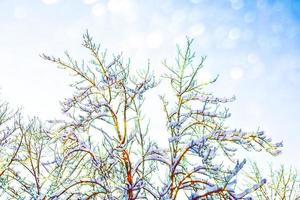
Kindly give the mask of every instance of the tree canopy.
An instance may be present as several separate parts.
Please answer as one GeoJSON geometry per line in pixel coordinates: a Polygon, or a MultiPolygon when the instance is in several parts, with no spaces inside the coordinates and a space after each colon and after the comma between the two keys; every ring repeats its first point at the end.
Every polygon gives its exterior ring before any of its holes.
{"type": "Polygon", "coordinates": [[[37,117],[26,121],[19,111],[12,111],[4,101],[0,106],[0,198],[17,199],[145,199],[226,199],[251,199],[252,195],[262,189],[267,180],[258,175],[252,185],[239,186],[237,177],[247,161],[235,154],[242,149],[249,151],[263,151],[276,156],[281,152],[282,142],[274,143],[260,130],[249,132],[227,126],[226,121],[230,116],[229,110],[224,104],[234,101],[235,97],[217,97],[207,90],[207,86],[212,85],[218,78],[203,83],[198,80],[206,58],[196,55],[192,48],[193,40],[188,38],[184,47],[177,47],[176,61],[172,64],[166,61],[162,63],[167,72],[157,81],[148,63],[144,70],[133,72],[129,61],[121,54],[108,54],[87,32],[83,36],[83,46],[90,54],[88,61],[79,62],[66,52],[64,58],[54,57],[42,54],[42,58],[56,64],[61,68],[69,71],[74,78],[72,85],[74,94],[64,100],[61,104],[65,118],[41,122],[37,117]],[[167,138],[168,146],[159,146],[153,137],[144,116],[153,118],[142,111],[146,99],[145,94],[153,88],[160,86],[160,79],[165,81],[173,95],[163,95],[159,97],[161,101],[161,111],[165,116],[165,130],[161,130],[162,139],[167,138]]]}

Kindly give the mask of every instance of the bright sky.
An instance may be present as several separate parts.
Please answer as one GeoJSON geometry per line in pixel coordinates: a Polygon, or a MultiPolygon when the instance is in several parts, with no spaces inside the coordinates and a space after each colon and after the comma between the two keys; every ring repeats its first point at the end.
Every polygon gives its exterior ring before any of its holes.
{"type": "MultiPolygon", "coordinates": [[[[43,119],[50,119],[61,115],[59,101],[71,94],[69,87],[70,79],[67,73],[44,61],[39,57],[39,53],[46,53],[50,55],[63,56],[63,51],[68,50],[75,57],[82,59],[81,36],[87,28],[95,39],[111,52],[122,51],[138,66],[146,66],[147,58],[151,60],[153,69],[158,73],[162,67],[160,61],[165,58],[172,60],[175,54],[175,44],[183,42],[186,35],[195,38],[194,48],[199,54],[208,56],[206,67],[202,72],[202,79],[221,75],[215,87],[216,94],[230,97],[235,94],[238,100],[230,105],[232,116],[229,123],[235,127],[247,130],[255,130],[259,127],[267,132],[275,141],[283,140],[285,145],[282,155],[275,159],[266,159],[278,164],[283,163],[300,168],[300,160],[296,157],[300,149],[300,90],[300,0],[177,0],[71,0],[0,0],[0,77],[1,97],[10,102],[14,106],[22,106],[26,114],[39,116],[43,119]]],[[[154,118],[153,125],[161,123],[159,116],[154,118]]],[[[151,109],[148,114],[155,116],[155,110],[151,109]]],[[[162,105],[157,104],[158,110],[162,105]]],[[[258,156],[258,160],[265,161],[258,156]]]]}

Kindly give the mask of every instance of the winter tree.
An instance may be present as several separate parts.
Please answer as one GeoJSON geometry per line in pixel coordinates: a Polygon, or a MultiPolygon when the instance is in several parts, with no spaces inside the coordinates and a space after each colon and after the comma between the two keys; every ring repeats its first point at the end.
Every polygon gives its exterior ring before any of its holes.
{"type": "MultiPolygon", "coordinates": [[[[262,200],[280,200],[284,199],[289,200],[300,200],[300,181],[297,170],[291,167],[287,169],[283,165],[278,169],[274,171],[274,167],[270,166],[270,169],[267,177],[270,177],[267,183],[254,192],[253,196],[257,199],[262,200]]],[[[252,162],[250,166],[251,170],[244,176],[249,177],[249,184],[257,184],[261,180],[264,173],[258,166],[256,162],[252,162]]]]}
{"type": "Polygon", "coordinates": [[[169,199],[251,199],[251,195],[266,183],[266,179],[260,176],[254,185],[238,187],[237,176],[247,161],[235,154],[243,149],[249,151],[264,151],[275,156],[279,154],[282,143],[274,143],[261,130],[249,132],[240,129],[228,127],[226,120],[231,116],[225,104],[234,101],[234,97],[215,97],[206,87],[214,83],[216,79],[204,83],[197,81],[206,58],[196,55],[192,48],[193,40],[187,39],[186,46],[177,48],[175,63],[164,61],[163,65],[167,72],[157,81],[148,64],[144,71],[132,71],[131,63],[120,54],[110,54],[94,41],[87,32],[83,37],[83,46],[90,54],[90,60],[79,62],[66,52],[64,58],[53,57],[42,53],[41,57],[70,72],[74,79],[72,86],[75,94],[62,102],[62,111],[66,117],[62,119],[55,119],[48,122],[41,122],[37,119],[24,120],[18,112],[9,111],[7,104],[1,104],[0,125],[0,145],[1,151],[0,176],[1,198],[16,199],[116,199],[169,199]],[[143,112],[143,104],[146,100],[145,94],[154,87],[160,87],[160,79],[168,84],[172,95],[161,95],[161,111],[165,116],[165,129],[160,134],[167,140],[168,146],[159,146],[153,136],[144,117],[154,118],[143,112]]]}

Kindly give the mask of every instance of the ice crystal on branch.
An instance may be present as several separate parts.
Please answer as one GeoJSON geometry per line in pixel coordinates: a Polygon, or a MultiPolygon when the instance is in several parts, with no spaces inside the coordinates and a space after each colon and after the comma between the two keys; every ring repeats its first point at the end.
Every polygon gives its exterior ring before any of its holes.
{"type": "Polygon", "coordinates": [[[74,90],[74,94],[61,103],[63,113],[67,116],[63,119],[49,121],[49,128],[44,128],[38,120],[32,120],[27,123],[10,123],[6,126],[7,121],[12,121],[12,117],[8,117],[5,105],[0,105],[0,128],[0,140],[1,148],[14,139],[17,148],[12,149],[8,161],[1,165],[0,172],[1,186],[4,197],[36,199],[129,199],[150,199],[171,200],[180,199],[184,196],[188,199],[249,199],[251,194],[265,183],[264,178],[261,182],[236,191],[237,177],[247,160],[240,161],[234,154],[242,148],[251,151],[266,151],[275,156],[279,153],[282,143],[273,143],[262,131],[248,132],[226,126],[226,121],[230,116],[229,109],[223,105],[234,101],[235,97],[217,97],[207,91],[207,86],[213,84],[218,78],[202,83],[197,82],[206,58],[197,56],[192,50],[193,40],[188,39],[185,48],[178,47],[175,61],[172,65],[166,61],[162,62],[167,71],[162,78],[169,83],[169,89],[174,94],[169,96],[160,96],[162,109],[160,114],[165,115],[166,130],[158,130],[160,135],[164,135],[168,146],[160,146],[156,143],[144,117],[143,109],[146,93],[158,85],[148,63],[144,71],[132,72],[130,61],[125,59],[122,54],[110,55],[97,44],[87,32],[83,37],[83,46],[90,54],[90,61],[76,61],[67,51],[64,59],[45,55],[41,57],[56,64],[61,68],[69,71],[74,77],[74,81],[71,85],[74,90]],[[16,193],[16,188],[22,188],[22,192],[16,193]]]}

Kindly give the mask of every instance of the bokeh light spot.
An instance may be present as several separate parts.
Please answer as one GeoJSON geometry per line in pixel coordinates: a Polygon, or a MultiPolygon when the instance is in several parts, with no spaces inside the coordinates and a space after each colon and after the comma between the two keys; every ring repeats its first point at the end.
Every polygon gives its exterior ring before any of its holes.
{"type": "Polygon", "coordinates": [[[230,30],[228,34],[228,38],[231,40],[236,40],[240,38],[240,30],[238,28],[234,28],[230,30]]]}
{"type": "Polygon", "coordinates": [[[244,1],[242,0],[231,0],[231,5],[232,9],[237,10],[242,9],[244,5],[244,1]]]}

